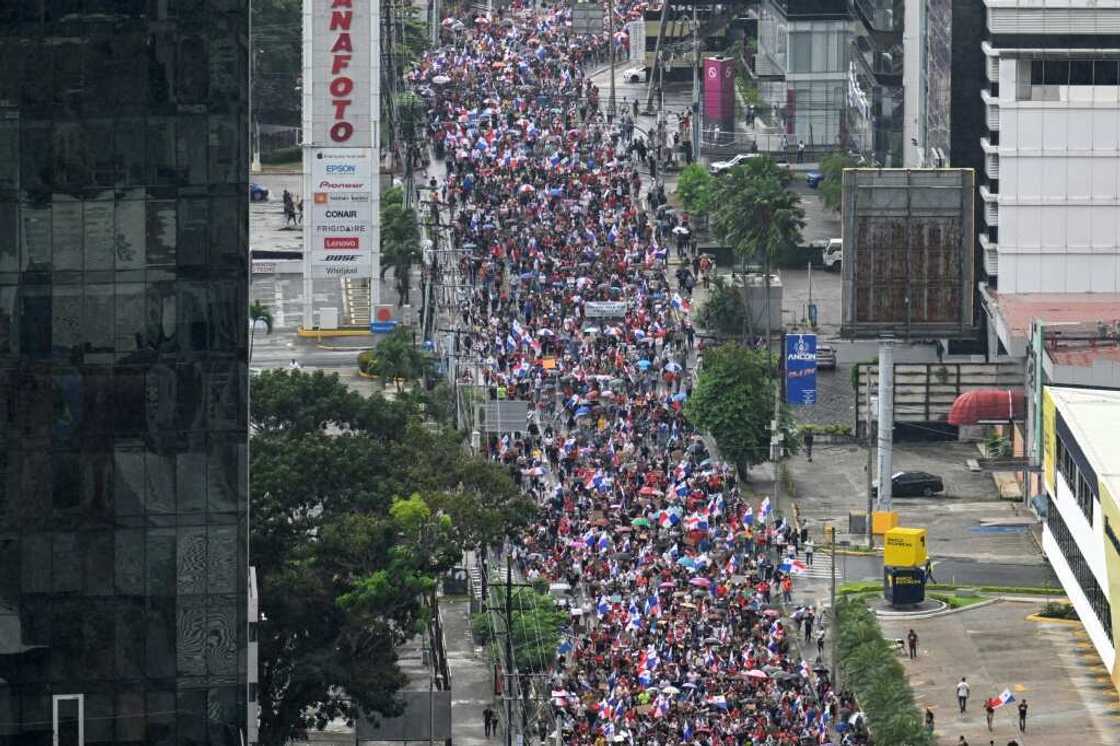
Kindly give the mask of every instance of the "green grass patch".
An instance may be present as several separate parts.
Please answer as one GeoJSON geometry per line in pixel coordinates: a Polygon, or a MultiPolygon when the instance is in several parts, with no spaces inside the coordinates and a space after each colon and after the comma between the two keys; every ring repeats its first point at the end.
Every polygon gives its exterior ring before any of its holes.
{"type": "Polygon", "coordinates": [[[869,729],[876,743],[910,746],[933,746],[932,735],[927,732],[903,668],[891,644],[886,641],[873,614],[862,602],[849,595],[837,600],[837,627],[840,664],[844,679],[854,692],[866,715],[869,729]]]}
{"type": "Polygon", "coordinates": [[[939,600],[945,603],[952,609],[964,608],[984,601],[985,599],[980,596],[959,596],[950,594],[936,593],[930,593],[929,597],[939,600]]]}
{"type": "Polygon", "coordinates": [[[868,581],[855,581],[842,583],[837,588],[837,592],[842,595],[868,593],[869,592],[882,591],[882,585],[880,582],[868,581]]]}

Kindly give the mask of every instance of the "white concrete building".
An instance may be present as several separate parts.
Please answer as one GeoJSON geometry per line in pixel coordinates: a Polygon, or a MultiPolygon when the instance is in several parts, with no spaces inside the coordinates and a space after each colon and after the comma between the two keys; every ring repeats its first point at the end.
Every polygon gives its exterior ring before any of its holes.
{"type": "Polygon", "coordinates": [[[768,0],[759,6],[759,34],[756,70],[762,97],[776,114],[790,150],[803,140],[810,152],[830,149],[838,143],[841,135],[841,122],[846,108],[849,71],[848,56],[851,32],[847,3],[843,0],[768,0]]]}
{"type": "Polygon", "coordinates": [[[981,92],[988,130],[982,141],[986,179],[979,188],[986,225],[978,232],[990,285],[1002,293],[1120,293],[1120,0],[985,0],[989,39],[982,46],[987,62],[988,87],[981,92]]]}
{"type": "Polygon", "coordinates": [[[1120,682],[1120,671],[1117,666],[1117,633],[1120,629],[1120,597],[1120,504],[1120,448],[1116,448],[1116,435],[1120,428],[1120,391],[1047,387],[1043,395],[1043,475],[1048,500],[1042,543],[1046,555],[1115,684],[1120,682]]]}

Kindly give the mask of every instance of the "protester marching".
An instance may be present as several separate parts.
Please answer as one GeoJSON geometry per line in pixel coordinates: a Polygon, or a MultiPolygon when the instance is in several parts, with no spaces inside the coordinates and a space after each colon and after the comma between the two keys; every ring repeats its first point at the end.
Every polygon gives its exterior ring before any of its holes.
{"type": "MultiPolygon", "coordinates": [[[[806,565],[797,558],[800,534],[764,500],[750,498],[734,468],[712,458],[702,438],[683,417],[696,362],[690,317],[693,283],[678,272],[674,288],[668,248],[675,240],[657,214],[664,192],[640,176],[649,144],[626,111],[608,121],[600,93],[589,78],[589,61],[602,57],[603,44],[621,41],[571,33],[568,6],[543,10],[517,9],[495,16],[444,21],[444,46],[427,53],[407,78],[429,105],[428,126],[446,160],[447,176],[434,197],[447,218],[465,292],[458,307],[461,353],[477,362],[476,379],[494,398],[528,400],[531,411],[523,432],[489,436],[481,445],[489,457],[507,464],[542,507],[534,529],[514,539],[519,569],[526,579],[568,583],[586,603],[589,613],[574,616],[550,673],[537,686],[552,705],[553,723],[564,744],[866,744],[862,729],[848,726],[855,705],[834,691],[826,668],[799,657],[799,624],[811,648],[812,620],[789,618],[792,585],[806,565]]],[[[643,8],[618,3],[620,22],[643,8]]]]}

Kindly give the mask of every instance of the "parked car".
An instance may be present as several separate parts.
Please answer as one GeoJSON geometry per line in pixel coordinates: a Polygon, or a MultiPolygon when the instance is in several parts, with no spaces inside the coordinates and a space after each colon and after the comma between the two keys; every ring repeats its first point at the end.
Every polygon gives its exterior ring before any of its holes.
{"type": "Polygon", "coordinates": [[[828,240],[822,248],[822,264],[826,270],[837,271],[841,269],[842,264],[843,246],[843,242],[841,238],[833,238],[828,240]]]}
{"type": "Polygon", "coordinates": [[[739,165],[752,158],[758,157],[758,153],[741,153],[728,160],[714,162],[710,164],[709,169],[712,174],[719,174],[729,170],[739,165]]]}
{"type": "Polygon", "coordinates": [[[829,345],[821,345],[819,344],[816,351],[817,355],[817,369],[821,370],[825,369],[830,370],[835,370],[837,362],[835,349],[829,345]]]}
{"type": "MultiPolygon", "coordinates": [[[[920,471],[899,471],[891,476],[892,488],[892,497],[912,497],[923,496],[928,497],[944,491],[943,479],[935,475],[920,471]]],[[[873,496],[878,496],[878,480],[874,481],[872,489],[873,496]]]]}
{"type": "Polygon", "coordinates": [[[249,192],[250,200],[255,202],[266,201],[269,199],[270,192],[268,188],[257,183],[250,183],[249,192]]]}
{"type": "Polygon", "coordinates": [[[818,188],[823,179],[823,175],[820,171],[812,170],[807,172],[806,177],[806,183],[808,187],[814,189],[818,188]]]}
{"type": "Polygon", "coordinates": [[[644,67],[636,66],[624,70],[622,74],[624,82],[633,84],[642,83],[646,73],[644,67]]]}

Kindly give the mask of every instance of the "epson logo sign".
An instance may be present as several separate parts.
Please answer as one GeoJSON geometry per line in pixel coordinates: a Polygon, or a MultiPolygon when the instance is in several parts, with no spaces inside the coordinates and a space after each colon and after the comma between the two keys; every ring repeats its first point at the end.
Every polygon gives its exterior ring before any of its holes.
{"type": "Polygon", "coordinates": [[[326,167],[326,172],[329,174],[355,174],[357,171],[357,167],[352,164],[331,164],[326,167]]]}

